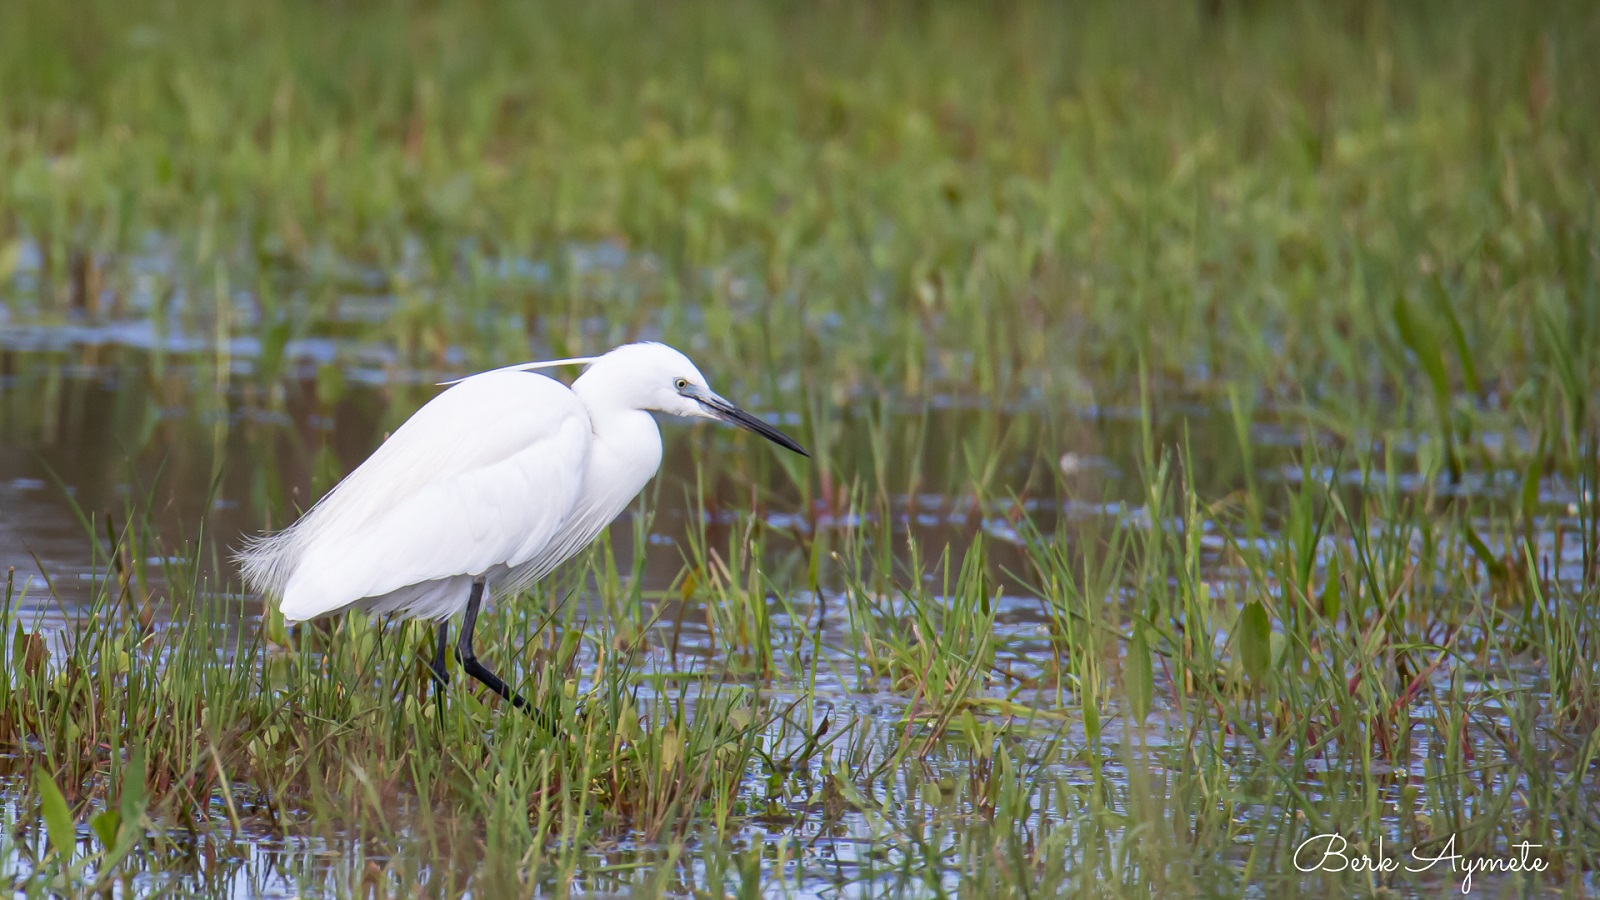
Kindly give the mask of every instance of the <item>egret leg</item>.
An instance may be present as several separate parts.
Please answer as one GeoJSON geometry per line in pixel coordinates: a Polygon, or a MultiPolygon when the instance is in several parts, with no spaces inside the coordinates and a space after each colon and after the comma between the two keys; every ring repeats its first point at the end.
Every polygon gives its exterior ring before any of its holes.
{"type": "Polygon", "coordinates": [[[449,683],[449,676],[446,666],[448,647],[448,620],[441,620],[435,625],[436,645],[436,652],[429,666],[433,678],[441,689],[449,683]]]}
{"type": "Polygon", "coordinates": [[[442,722],[444,714],[444,698],[449,676],[446,666],[448,649],[448,620],[441,620],[435,625],[436,650],[433,658],[428,664],[433,682],[433,692],[435,707],[435,722],[442,722]]]}
{"type": "Polygon", "coordinates": [[[484,584],[478,580],[472,586],[457,647],[457,654],[466,673],[500,695],[516,708],[523,709],[548,731],[549,725],[544,716],[519,694],[509,688],[502,679],[478,661],[473,648],[473,636],[482,598],[484,584]]]}

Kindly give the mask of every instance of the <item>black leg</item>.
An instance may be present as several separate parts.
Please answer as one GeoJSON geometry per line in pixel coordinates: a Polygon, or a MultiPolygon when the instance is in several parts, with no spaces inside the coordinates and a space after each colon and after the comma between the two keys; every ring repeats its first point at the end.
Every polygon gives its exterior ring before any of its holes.
{"type": "Polygon", "coordinates": [[[446,668],[448,648],[448,619],[438,621],[435,626],[436,644],[436,651],[432,660],[428,663],[431,677],[434,683],[433,689],[436,711],[436,722],[442,722],[444,713],[444,697],[450,674],[446,668]]]}
{"type": "Polygon", "coordinates": [[[457,645],[457,654],[466,673],[500,695],[516,708],[522,709],[532,716],[539,725],[549,732],[550,727],[544,716],[521,696],[509,688],[503,680],[478,661],[473,648],[473,636],[482,598],[484,584],[480,581],[473,583],[457,645]]]}
{"type": "Polygon", "coordinates": [[[449,675],[446,667],[448,648],[448,620],[441,620],[435,625],[436,641],[436,652],[429,666],[434,680],[441,689],[449,683],[449,675]]]}

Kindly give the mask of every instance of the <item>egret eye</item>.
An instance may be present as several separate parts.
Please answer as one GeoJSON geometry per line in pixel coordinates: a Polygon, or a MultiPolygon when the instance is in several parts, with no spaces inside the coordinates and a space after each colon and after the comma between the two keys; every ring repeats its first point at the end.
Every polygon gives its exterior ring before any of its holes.
{"type": "Polygon", "coordinates": [[[674,380],[674,386],[678,391],[682,391],[688,387],[688,383],[686,379],[680,377],[674,380]]]}

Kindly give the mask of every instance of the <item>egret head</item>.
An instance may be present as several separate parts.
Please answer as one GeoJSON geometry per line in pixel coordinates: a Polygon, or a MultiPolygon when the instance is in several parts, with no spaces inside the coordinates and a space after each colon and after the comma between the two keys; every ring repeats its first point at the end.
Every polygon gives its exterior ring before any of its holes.
{"type": "Polygon", "coordinates": [[[584,397],[602,397],[609,403],[627,408],[662,412],[682,417],[715,419],[740,426],[802,456],[810,456],[799,444],[771,425],[743,410],[710,389],[704,376],[688,358],[678,351],[663,344],[646,342],[623,345],[598,358],[573,386],[584,397]]]}

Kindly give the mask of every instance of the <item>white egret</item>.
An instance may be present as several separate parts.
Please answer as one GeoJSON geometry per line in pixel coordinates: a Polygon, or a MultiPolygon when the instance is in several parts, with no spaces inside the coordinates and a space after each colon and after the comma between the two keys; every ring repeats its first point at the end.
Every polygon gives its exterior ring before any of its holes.
{"type": "Polygon", "coordinates": [[[287,621],[300,621],[353,609],[436,621],[435,678],[445,683],[448,619],[465,610],[456,650],[465,672],[520,708],[527,702],[477,659],[473,649],[473,630],[485,595],[510,596],[534,584],[591,542],[625,508],[657,472],[663,454],[660,433],[651,411],[732,422],[800,455],[809,455],[797,442],[713,392],[698,369],[680,352],[656,342],[620,346],[602,356],[516,365],[463,378],[412,414],[374,453],[285,531],[251,538],[238,556],[246,583],[277,603],[287,621]],[[589,366],[570,387],[530,370],[571,364],[589,366]]]}

